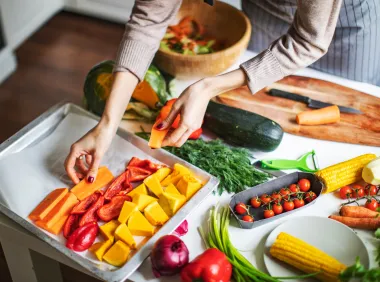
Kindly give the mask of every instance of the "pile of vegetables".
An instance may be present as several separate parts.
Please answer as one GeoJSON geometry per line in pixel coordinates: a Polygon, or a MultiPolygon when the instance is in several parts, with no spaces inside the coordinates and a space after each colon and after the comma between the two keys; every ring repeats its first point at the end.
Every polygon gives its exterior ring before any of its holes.
{"type": "MultiPolygon", "coordinates": [[[[158,110],[164,105],[171,95],[168,89],[166,80],[162,73],[153,65],[150,66],[146,73],[143,81],[139,83],[132,95],[132,98],[126,109],[123,119],[153,122],[156,118],[158,114],[158,110]]],[[[110,94],[114,77],[112,72],[115,64],[114,61],[108,60],[95,65],[89,72],[86,77],[83,90],[84,90],[84,96],[83,100],[85,108],[98,115],[102,115],[105,107],[106,101],[110,94]]],[[[167,77],[167,81],[173,78],[167,77]]],[[[167,83],[170,85],[171,81],[167,83]]]]}
{"type": "Polygon", "coordinates": [[[177,25],[169,26],[165,35],[160,44],[160,49],[174,52],[186,55],[191,55],[208,54],[220,50],[224,48],[223,44],[214,38],[208,37],[206,36],[206,32],[203,25],[202,25],[190,16],[186,16],[177,25]]]}
{"type": "MultiPolygon", "coordinates": [[[[228,147],[219,140],[206,141],[202,139],[196,140],[189,140],[181,148],[171,147],[165,147],[164,149],[192,164],[204,170],[219,179],[220,183],[218,187],[219,194],[222,194],[224,190],[229,193],[237,193],[244,190],[248,187],[252,187],[268,180],[270,176],[257,170],[256,170],[251,163],[250,159],[251,155],[249,151],[244,149],[228,147]]],[[[149,140],[150,133],[143,132],[135,133],[140,137],[149,140]]]]}

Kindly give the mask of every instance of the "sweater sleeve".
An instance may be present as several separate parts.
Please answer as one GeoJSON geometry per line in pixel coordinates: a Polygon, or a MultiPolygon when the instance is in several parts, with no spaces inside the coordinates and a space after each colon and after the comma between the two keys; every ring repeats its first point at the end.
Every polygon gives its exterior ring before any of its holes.
{"type": "Polygon", "coordinates": [[[121,71],[131,71],[140,81],[143,80],[145,74],[159,46],[160,41],[164,35],[168,26],[175,16],[181,4],[181,0],[136,0],[132,12],[130,19],[126,25],[125,31],[117,53],[114,72],[121,71]]]}
{"type": "Polygon", "coordinates": [[[241,67],[246,73],[249,87],[253,94],[265,87],[302,68],[306,67],[316,61],[326,53],[331,42],[336,26],[342,2],[342,0],[298,0],[297,7],[293,22],[287,33],[275,41],[265,50],[250,60],[242,64],[241,67]]]}

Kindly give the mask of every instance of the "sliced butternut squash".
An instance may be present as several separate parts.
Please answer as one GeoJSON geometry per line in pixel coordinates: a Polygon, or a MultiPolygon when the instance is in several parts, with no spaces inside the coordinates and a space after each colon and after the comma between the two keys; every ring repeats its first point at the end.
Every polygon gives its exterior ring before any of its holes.
{"type": "Polygon", "coordinates": [[[154,202],[150,204],[144,209],[144,215],[146,218],[152,225],[157,226],[163,225],[165,223],[169,220],[169,218],[162,208],[158,203],[159,202],[154,202]]]}
{"type": "Polygon", "coordinates": [[[145,104],[152,109],[157,109],[158,105],[159,105],[160,101],[157,94],[156,93],[147,81],[144,80],[138,84],[134,91],[132,95],[133,98],[145,104]]]}
{"type": "Polygon", "coordinates": [[[163,190],[161,186],[160,182],[156,174],[152,174],[144,180],[144,184],[148,187],[151,192],[158,197],[162,194],[163,190]]]}
{"type": "Polygon", "coordinates": [[[123,205],[122,209],[118,218],[118,221],[121,223],[126,223],[128,220],[130,216],[133,212],[138,211],[138,207],[135,203],[127,201],[125,201],[123,205]]]}
{"type": "Polygon", "coordinates": [[[104,254],[103,259],[103,260],[112,265],[117,266],[121,266],[125,264],[125,263],[128,259],[131,249],[126,244],[119,240],[114,244],[113,244],[111,248],[104,254]]]}
{"type": "Polygon", "coordinates": [[[126,195],[128,195],[132,197],[136,194],[143,194],[147,195],[148,193],[147,189],[144,183],[142,183],[142,184],[135,188],[130,192],[126,195]]]}
{"type": "Polygon", "coordinates": [[[181,195],[181,194],[175,186],[175,185],[171,183],[172,184],[170,184],[165,188],[165,192],[168,193],[179,195],[181,195]]]}
{"type": "Polygon", "coordinates": [[[184,175],[179,181],[177,185],[178,189],[182,195],[184,195],[188,201],[202,186],[202,184],[195,178],[189,175],[184,175]]]}
{"type": "Polygon", "coordinates": [[[171,169],[167,167],[164,167],[158,170],[153,174],[156,176],[159,181],[160,182],[164,180],[172,171],[171,169]]]}
{"type": "Polygon", "coordinates": [[[154,233],[154,228],[144,216],[140,211],[135,211],[131,216],[128,221],[128,227],[133,236],[152,236],[154,233]]]}
{"type": "Polygon", "coordinates": [[[152,129],[148,145],[152,148],[154,149],[158,149],[162,147],[162,143],[164,139],[169,131],[169,128],[164,130],[159,130],[156,128],[158,124],[162,122],[160,119],[157,119],[157,120],[153,126],[152,129]]]}
{"type": "Polygon", "coordinates": [[[68,193],[68,189],[66,188],[60,188],[54,190],[47,195],[34,210],[30,213],[29,217],[32,221],[41,220],[51,211],[58,202],[68,193]]]}
{"type": "Polygon", "coordinates": [[[125,223],[119,225],[115,232],[115,238],[116,240],[120,240],[127,244],[130,248],[135,249],[136,247],[136,243],[134,239],[132,234],[125,223]]]}
{"type": "Polygon", "coordinates": [[[182,206],[186,201],[186,197],[182,195],[178,195],[164,192],[160,197],[158,203],[169,217],[173,216],[182,206]]]}
{"type": "MultiPolygon", "coordinates": [[[[62,218],[68,217],[73,207],[78,203],[78,199],[77,198],[74,194],[69,192],[61,199],[58,204],[54,206],[54,207],[42,220],[36,221],[36,225],[48,231],[52,229],[58,222],[62,223],[63,219],[62,218]]],[[[63,226],[64,222],[62,225],[63,226]]]]}
{"type": "Polygon", "coordinates": [[[132,197],[133,201],[131,202],[135,203],[140,211],[143,211],[147,205],[148,205],[154,201],[157,201],[158,199],[147,195],[141,194],[137,194],[132,197]]]}
{"type": "Polygon", "coordinates": [[[99,227],[100,232],[106,240],[111,239],[113,239],[115,231],[116,230],[120,223],[116,220],[112,220],[107,223],[99,227]]]}
{"type": "Polygon", "coordinates": [[[96,243],[92,246],[91,246],[89,250],[96,256],[99,261],[102,261],[103,259],[104,254],[106,253],[113,244],[113,238],[105,241],[96,243]]]}
{"type": "Polygon", "coordinates": [[[111,182],[114,178],[113,174],[109,171],[107,167],[100,167],[98,171],[97,177],[93,183],[88,183],[86,179],[84,179],[79,183],[71,189],[71,192],[76,195],[76,197],[80,200],[82,200],[87,197],[94,193],[96,191],[102,188],[111,182]]]}

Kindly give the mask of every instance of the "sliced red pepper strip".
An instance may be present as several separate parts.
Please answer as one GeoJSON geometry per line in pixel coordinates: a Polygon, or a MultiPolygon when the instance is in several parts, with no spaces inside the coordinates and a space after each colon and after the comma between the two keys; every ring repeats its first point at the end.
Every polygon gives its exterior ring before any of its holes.
{"type": "Polygon", "coordinates": [[[128,164],[127,167],[142,167],[142,168],[146,166],[147,166],[147,162],[149,162],[149,160],[142,160],[136,157],[132,157],[132,158],[128,164]]]}
{"type": "Polygon", "coordinates": [[[79,226],[83,226],[89,223],[98,221],[97,214],[98,209],[102,207],[104,204],[105,197],[102,195],[100,195],[97,201],[94,203],[93,204],[82,217],[79,222],[79,226]]]}
{"type": "Polygon", "coordinates": [[[97,214],[100,219],[106,222],[107,222],[119,216],[120,213],[123,205],[125,201],[132,201],[131,197],[127,195],[121,195],[119,196],[114,196],[109,203],[104,205],[99,209],[98,208],[97,214]]]}
{"type": "Polygon", "coordinates": [[[71,210],[71,214],[84,214],[93,203],[97,201],[99,197],[99,193],[93,193],[93,194],[87,197],[81,201],[71,210]]]}
{"type": "Polygon", "coordinates": [[[99,228],[96,222],[92,222],[76,229],[69,237],[66,243],[66,247],[75,251],[80,252],[87,250],[93,243],[98,233],[99,228]]]}
{"type": "MultiPolygon", "coordinates": [[[[133,189],[133,188],[130,182],[130,172],[127,168],[126,175],[126,176],[124,184],[124,191],[128,190],[129,191],[133,189]]],[[[120,193],[121,192],[117,193],[120,194],[120,193]]]]}
{"type": "Polygon", "coordinates": [[[132,185],[131,187],[125,190],[120,191],[116,196],[126,196],[131,197],[127,194],[133,190],[133,189],[132,185]]]}
{"type": "Polygon", "coordinates": [[[144,169],[149,171],[152,173],[156,172],[159,169],[163,167],[165,167],[165,165],[160,164],[156,164],[146,159],[147,160],[142,160],[135,157],[133,157],[129,163],[128,162],[127,168],[134,167],[136,167],[144,169]]]}
{"type": "Polygon", "coordinates": [[[76,214],[71,214],[67,219],[64,226],[63,230],[63,234],[66,239],[72,234],[74,230],[75,230],[79,227],[79,223],[80,215],[76,214]]]}
{"type": "Polygon", "coordinates": [[[126,177],[127,172],[124,172],[118,176],[110,185],[106,191],[104,196],[106,200],[111,200],[113,196],[114,196],[123,189],[123,187],[126,177]]]}
{"type": "Polygon", "coordinates": [[[153,173],[149,170],[144,169],[139,167],[129,167],[128,170],[128,177],[130,182],[135,182],[144,180],[146,178],[152,174],[153,173]]]}

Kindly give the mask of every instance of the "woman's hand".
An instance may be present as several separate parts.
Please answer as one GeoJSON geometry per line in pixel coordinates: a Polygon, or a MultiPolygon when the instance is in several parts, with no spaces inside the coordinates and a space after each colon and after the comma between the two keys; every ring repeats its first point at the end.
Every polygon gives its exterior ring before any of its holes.
{"type": "Polygon", "coordinates": [[[90,131],[84,136],[71,146],[70,152],[65,162],[65,168],[69,176],[76,185],[81,179],[85,177],[89,183],[92,183],[95,179],[102,158],[108,149],[114,136],[114,132],[110,126],[99,124],[90,131]]]}
{"type": "Polygon", "coordinates": [[[174,104],[168,116],[162,123],[157,126],[157,129],[163,130],[169,128],[179,113],[181,117],[179,127],[170,134],[168,134],[163,142],[162,146],[170,146],[181,147],[193,132],[202,126],[202,122],[210,99],[223,92],[242,86],[246,84],[246,80],[244,72],[240,69],[238,69],[216,77],[212,77],[200,80],[189,87],[183,92],[174,104]]]}
{"type": "Polygon", "coordinates": [[[65,162],[65,168],[68,175],[76,185],[82,178],[86,177],[87,181],[91,183],[95,180],[100,163],[102,158],[108,149],[116,132],[116,131],[138,81],[137,77],[130,72],[126,71],[127,72],[116,72],[110,95],[107,100],[105,108],[100,123],[79,140],[71,146],[70,152],[65,162]]]}

